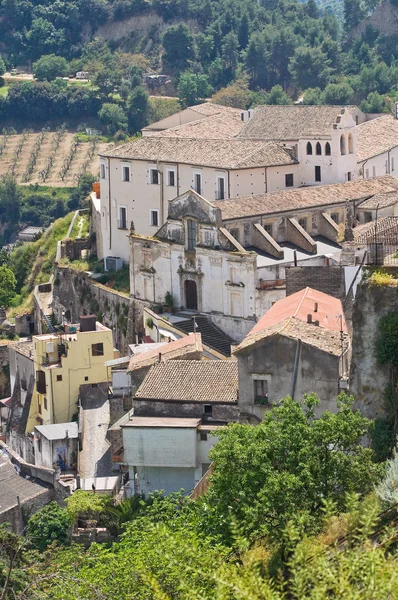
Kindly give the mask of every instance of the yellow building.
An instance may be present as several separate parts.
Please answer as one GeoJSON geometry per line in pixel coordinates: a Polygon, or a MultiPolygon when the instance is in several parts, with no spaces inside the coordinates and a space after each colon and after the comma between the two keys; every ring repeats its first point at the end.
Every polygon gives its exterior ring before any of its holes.
{"type": "Polygon", "coordinates": [[[95,317],[91,315],[80,319],[80,326],[66,326],[66,332],[61,334],[53,334],[34,336],[32,340],[33,344],[33,356],[35,376],[35,385],[30,408],[26,432],[30,432],[39,424],[49,424],[70,422],[77,411],[77,404],[80,385],[90,383],[94,384],[107,381],[107,369],[104,362],[114,359],[112,331],[98,322],[95,317]]]}

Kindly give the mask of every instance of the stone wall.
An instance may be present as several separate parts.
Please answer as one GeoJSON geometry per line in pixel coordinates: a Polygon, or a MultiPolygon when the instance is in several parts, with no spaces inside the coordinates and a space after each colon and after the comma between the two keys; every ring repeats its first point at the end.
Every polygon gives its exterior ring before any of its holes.
{"type": "Polygon", "coordinates": [[[293,267],[294,266],[285,268],[286,278],[286,295],[288,296],[297,292],[307,287],[309,287],[343,300],[345,299],[345,280],[344,267],[338,266],[321,267],[317,266],[301,266],[293,267]]]}
{"type": "Polygon", "coordinates": [[[12,342],[8,342],[5,344],[1,344],[0,347],[0,398],[4,398],[11,395],[10,382],[9,359],[8,345],[12,342]]]}
{"type": "Polygon", "coordinates": [[[63,310],[65,314],[65,318],[71,322],[78,322],[80,315],[95,314],[102,318],[102,323],[112,329],[114,342],[117,348],[123,353],[127,354],[128,344],[136,342],[136,337],[142,329],[142,303],[136,300],[130,299],[128,295],[107,288],[89,277],[87,273],[78,271],[65,267],[57,267],[54,282],[53,310],[57,318],[61,323],[63,310]]]}
{"type": "Polygon", "coordinates": [[[75,260],[80,260],[82,257],[82,250],[86,250],[90,248],[90,238],[77,238],[75,239],[66,239],[61,241],[61,258],[67,258],[72,261],[75,260]]]}
{"type": "Polygon", "coordinates": [[[365,281],[358,285],[354,306],[352,323],[353,327],[352,354],[350,388],[358,406],[364,415],[370,418],[383,417],[385,413],[384,400],[384,394],[390,380],[388,367],[378,365],[375,353],[375,346],[379,331],[380,318],[390,312],[398,312],[398,295],[396,287],[380,286],[369,286],[365,281]]]}
{"type": "Polygon", "coordinates": [[[212,421],[224,421],[228,422],[238,420],[238,407],[237,403],[222,403],[182,402],[147,400],[135,398],[133,402],[135,416],[167,417],[188,418],[204,418],[204,404],[212,404],[212,421]]]}

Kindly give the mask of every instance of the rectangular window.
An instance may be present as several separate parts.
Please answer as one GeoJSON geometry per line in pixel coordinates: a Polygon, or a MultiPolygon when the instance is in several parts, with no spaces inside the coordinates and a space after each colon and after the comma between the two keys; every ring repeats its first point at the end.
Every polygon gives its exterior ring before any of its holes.
{"type": "Polygon", "coordinates": [[[393,173],[394,169],[394,158],[391,158],[391,170],[393,173]]]}
{"type": "Polygon", "coordinates": [[[168,174],[167,185],[171,187],[175,187],[176,183],[175,184],[176,176],[175,171],[173,170],[168,170],[168,174]]]}
{"type": "Polygon", "coordinates": [[[40,402],[38,404],[38,413],[41,414],[42,414],[42,408],[40,402]]]}
{"type": "Polygon", "coordinates": [[[44,397],[44,409],[47,410],[47,397],[44,397]]]}
{"type": "Polygon", "coordinates": [[[187,219],[187,246],[189,250],[193,250],[196,246],[196,222],[191,219],[187,219]]]}
{"type": "Polygon", "coordinates": [[[194,190],[199,194],[203,193],[202,192],[202,175],[199,173],[195,173],[194,176],[194,190]]]}
{"type": "Polygon", "coordinates": [[[38,393],[41,394],[45,394],[46,392],[46,383],[45,372],[43,371],[37,371],[36,374],[36,388],[38,393]]]}
{"type": "Polygon", "coordinates": [[[267,224],[263,224],[263,228],[268,234],[272,236],[273,232],[273,224],[271,223],[265,223],[267,224]]]}
{"type": "Polygon", "coordinates": [[[262,406],[269,404],[268,389],[268,381],[264,379],[253,380],[254,388],[254,404],[262,406]]]}
{"type": "Polygon", "coordinates": [[[293,187],[294,185],[294,179],[293,174],[286,174],[285,177],[285,187],[293,187]]]}
{"type": "Polygon", "coordinates": [[[56,377],[57,382],[63,381],[62,380],[62,375],[57,375],[57,379],[56,377]]]}
{"type": "Polygon", "coordinates": [[[366,169],[365,174],[365,178],[369,178],[369,169],[366,169]]]}
{"type": "Polygon", "coordinates": [[[130,167],[128,166],[122,166],[122,181],[125,182],[129,182],[130,180],[130,167]]]}
{"type": "Polygon", "coordinates": [[[158,185],[159,183],[159,171],[156,169],[150,169],[150,177],[149,179],[151,184],[158,185]]]}
{"type": "Polygon", "coordinates": [[[208,438],[207,433],[201,432],[200,435],[200,441],[207,441],[208,438]]]}
{"type": "Polygon", "coordinates": [[[118,228],[119,229],[127,229],[127,211],[126,207],[124,207],[120,206],[118,210],[119,211],[118,228]]]}
{"type": "Polygon", "coordinates": [[[368,223],[372,221],[372,213],[370,212],[365,212],[364,215],[364,219],[365,223],[368,223]]]}
{"type": "Polygon", "coordinates": [[[37,440],[37,444],[38,452],[41,453],[42,449],[41,438],[40,434],[37,440]]]}
{"type": "Polygon", "coordinates": [[[212,405],[204,405],[204,415],[207,416],[212,416],[212,405]]]}
{"type": "Polygon", "coordinates": [[[88,381],[89,377],[87,376],[85,376],[84,379],[86,381],[88,381]]]}
{"type": "Polygon", "coordinates": [[[104,354],[104,348],[103,343],[98,343],[96,344],[92,344],[92,356],[103,356],[104,354]]]}
{"type": "Polygon", "coordinates": [[[159,225],[159,211],[154,209],[151,209],[150,212],[150,225],[153,226],[158,227],[159,225]]]}
{"type": "Polygon", "coordinates": [[[102,163],[100,165],[100,177],[101,179],[105,179],[106,177],[106,170],[105,165],[106,164],[102,163]]]}
{"type": "Polygon", "coordinates": [[[305,230],[307,230],[307,220],[306,218],[302,218],[298,220],[299,225],[305,230]]]}
{"type": "Polygon", "coordinates": [[[331,215],[331,219],[337,224],[339,223],[339,213],[332,213],[331,215]]]}
{"type": "Polygon", "coordinates": [[[348,172],[347,175],[347,181],[351,181],[352,180],[352,176],[351,172],[348,172]]]}
{"type": "Polygon", "coordinates": [[[375,177],[376,175],[376,168],[377,167],[373,166],[372,171],[372,176],[375,177]]]}
{"type": "Polygon", "coordinates": [[[235,228],[230,230],[230,234],[235,238],[235,240],[239,242],[239,229],[235,228]]]}
{"type": "Polygon", "coordinates": [[[225,181],[224,177],[217,177],[217,200],[221,200],[225,199],[225,181]]]}
{"type": "Polygon", "coordinates": [[[315,182],[321,182],[321,167],[319,166],[315,166],[315,182]]]}

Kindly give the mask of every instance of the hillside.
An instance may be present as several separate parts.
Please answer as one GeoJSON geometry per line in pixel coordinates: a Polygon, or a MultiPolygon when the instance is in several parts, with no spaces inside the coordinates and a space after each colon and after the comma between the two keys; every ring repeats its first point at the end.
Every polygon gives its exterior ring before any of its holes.
{"type": "Polygon", "coordinates": [[[354,37],[359,36],[365,33],[367,27],[370,26],[374,28],[383,36],[394,36],[398,35],[398,5],[393,3],[388,0],[382,0],[381,4],[378,4],[373,13],[351,30],[351,36],[354,37]]]}

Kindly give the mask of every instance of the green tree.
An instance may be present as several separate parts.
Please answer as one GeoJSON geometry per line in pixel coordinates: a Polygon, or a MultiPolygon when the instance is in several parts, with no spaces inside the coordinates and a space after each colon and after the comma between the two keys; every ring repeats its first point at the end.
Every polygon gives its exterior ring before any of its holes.
{"type": "Polygon", "coordinates": [[[115,104],[111,103],[104,103],[98,113],[98,117],[100,120],[106,127],[109,133],[113,136],[118,130],[126,131],[128,126],[127,118],[125,113],[121,107],[115,104]]]}
{"type": "Polygon", "coordinates": [[[352,99],[354,92],[353,88],[346,82],[338,84],[328,84],[325,89],[323,99],[325,104],[332,105],[345,105],[350,103],[352,99]]]}
{"type": "Polygon", "coordinates": [[[308,105],[318,105],[322,104],[323,100],[322,92],[320,88],[318,87],[316,88],[310,88],[306,90],[303,96],[303,104],[308,105]]]}
{"type": "Polygon", "coordinates": [[[148,123],[149,105],[149,98],[147,93],[142,86],[138,86],[133,91],[130,97],[127,108],[128,126],[130,134],[134,134],[141,131],[148,123]]]}
{"type": "Polygon", "coordinates": [[[361,102],[360,106],[361,110],[367,113],[378,113],[385,112],[389,111],[391,103],[390,98],[382,95],[377,92],[371,92],[366,99],[361,102]]]}
{"type": "Polygon", "coordinates": [[[363,19],[364,15],[363,6],[360,0],[344,0],[344,24],[346,31],[349,31],[357,25],[363,19]]]}
{"type": "Polygon", "coordinates": [[[314,394],[297,403],[288,397],[282,400],[280,405],[267,413],[262,423],[257,426],[234,424],[218,431],[219,442],[212,448],[210,456],[214,464],[212,483],[207,494],[207,500],[213,508],[215,521],[225,524],[225,517],[229,512],[242,531],[251,536],[271,535],[278,532],[291,520],[304,519],[308,526],[315,525],[321,518],[322,499],[332,499],[338,506],[343,507],[345,494],[349,492],[368,493],[380,475],[380,467],[372,462],[373,452],[361,444],[369,429],[371,422],[352,409],[353,397],[339,396],[337,414],[324,412],[319,419],[314,419],[314,408],[320,402],[314,394]]]}
{"type": "Polygon", "coordinates": [[[43,80],[52,81],[58,77],[64,77],[68,75],[68,63],[65,58],[58,56],[54,54],[46,55],[40,57],[40,59],[33,64],[33,70],[35,77],[39,80],[43,80]]]}
{"type": "Polygon", "coordinates": [[[250,104],[251,96],[252,95],[248,88],[247,80],[241,79],[235,81],[233,84],[221,89],[215,94],[213,96],[211,100],[216,104],[220,104],[225,106],[229,106],[234,108],[247,109],[250,104]]]}
{"type": "Polygon", "coordinates": [[[0,267],[0,307],[8,308],[15,294],[16,284],[16,279],[12,270],[4,265],[0,267]]]}
{"type": "Polygon", "coordinates": [[[79,518],[98,520],[99,516],[103,514],[106,508],[106,499],[95,493],[81,490],[76,490],[72,495],[66,499],[67,509],[66,509],[73,522],[76,523],[79,518]]]}
{"type": "Polygon", "coordinates": [[[231,77],[233,76],[238,64],[238,60],[239,52],[238,54],[239,43],[237,35],[231,30],[224,38],[222,46],[222,61],[225,69],[228,69],[231,77]]]}
{"type": "Polygon", "coordinates": [[[181,74],[178,86],[178,94],[181,105],[183,108],[200,103],[210,95],[212,91],[208,78],[205,74],[196,74],[188,71],[181,74]]]}
{"type": "Polygon", "coordinates": [[[188,27],[183,23],[178,23],[180,24],[168,28],[163,35],[162,40],[162,44],[165,52],[163,56],[163,63],[166,69],[169,68],[176,70],[183,71],[188,67],[189,61],[194,59],[194,39],[188,27]]]}
{"type": "Polygon", "coordinates": [[[52,502],[35,513],[28,521],[27,532],[31,542],[32,546],[38,550],[42,551],[55,541],[61,545],[69,544],[69,537],[72,524],[72,518],[66,509],[61,508],[56,502],[52,502]]]}
{"type": "Polygon", "coordinates": [[[323,88],[327,83],[333,71],[330,67],[330,61],[326,55],[319,46],[313,48],[301,46],[296,49],[290,64],[290,69],[295,85],[300,89],[319,87],[323,88]]]}
{"type": "Polygon", "coordinates": [[[2,76],[6,71],[6,66],[3,59],[2,58],[0,54],[0,76],[2,76]]]}
{"type": "Polygon", "coordinates": [[[265,100],[266,104],[273,105],[288,105],[294,103],[289,96],[288,96],[280,85],[273,86],[268,94],[266,94],[265,100]]]}

